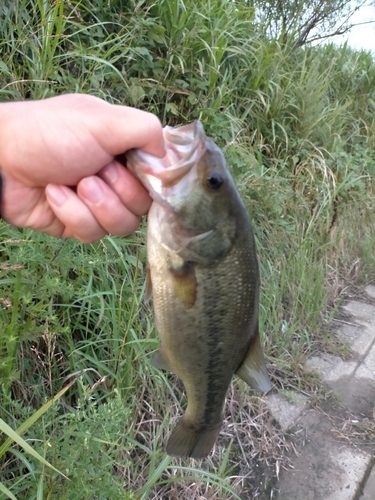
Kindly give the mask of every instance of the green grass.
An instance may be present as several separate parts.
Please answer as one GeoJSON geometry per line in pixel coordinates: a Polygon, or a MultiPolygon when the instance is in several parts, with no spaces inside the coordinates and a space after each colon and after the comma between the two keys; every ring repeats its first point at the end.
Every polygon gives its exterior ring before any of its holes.
{"type": "MultiPolygon", "coordinates": [[[[55,2],[19,0],[0,8],[0,100],[37,99],[65,92],[91,93],[112,102],[137,106],[156,113],[165,124],[179,124],[199,118],[224,151],[254,223],[262,276],[260,319],[267,360],[276,385],[313,392],[318,384],[304,373],[305,356],[319,349],[346,354],[328,327],[348,289],[375,280],[374,155],[375,62],[370,54],[332,45],[294,50],[267,38],[257,27],[252,8],[235,9],[232,1],[200,2],[192,0],[55,2]]],[[[200,462],[171,459],[161,449],[185,401],[181,384],[173,376],[156,371],[147,360],[158,344],[151,308],[143,303],[145,256],[145,226],[128,239],[107,237],[92,246],[53,238],[0,224],[0,418],[67,479],[14,442],[0,455],[1,499],[12,494],[15,498],[110,499],[183,498],[234,499],[246,494],[255,499],[259,492],[255,463],[281,461],[288,445],[273,425],[264,404],[237,381],[230,390],[223,430],[212,457],[200,462]],[[48,403],[74,380],[70,388],[49,408],[48,403]]]]}

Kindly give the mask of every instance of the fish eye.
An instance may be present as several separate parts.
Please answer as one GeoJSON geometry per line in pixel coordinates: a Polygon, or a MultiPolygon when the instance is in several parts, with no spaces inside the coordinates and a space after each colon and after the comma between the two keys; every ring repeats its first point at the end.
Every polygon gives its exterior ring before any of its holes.
{"type": "Polygon", "coordinates": [[[207,178],[207,186],[211,189],[216,190],[220,188],[224,181],[224,180],[221,174],[215,173],[214,173],[207,178]]]}

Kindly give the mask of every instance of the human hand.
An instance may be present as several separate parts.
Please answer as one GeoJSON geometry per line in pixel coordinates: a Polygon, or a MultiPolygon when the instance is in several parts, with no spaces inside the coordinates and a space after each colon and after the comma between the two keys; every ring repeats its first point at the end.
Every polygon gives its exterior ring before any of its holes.
{"type": "Polygon", "coordinates": [[[55,236],[66,238],[73,237],[84,242],[91,242],[101,238],[106,234],[125,235],[134,231],[139,226],[139,216],[147,212],[151,202],[149,194],[136,178],[119,162],[117,157],[132,148],[139,148],[151,154],[161,157],[165,154],[161,123],[154,115],[129,107],[112,105],[96,97],[80,94],[69,94],[38,101],[0,103],[0,164],[3,186],[1,213],[4,220],[19,227],[28,227],[55,236]]]}

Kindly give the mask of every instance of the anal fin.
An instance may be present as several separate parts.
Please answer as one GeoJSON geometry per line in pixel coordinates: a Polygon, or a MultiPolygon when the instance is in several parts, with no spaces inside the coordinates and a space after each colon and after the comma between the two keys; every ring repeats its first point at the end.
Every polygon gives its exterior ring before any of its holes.
{"type": "Polygon", "coordinates": [[[266,393],[272,388],[263,353],[260,342],[258,326],[256,332],[256,333],[252,340],[247,354],[244,360],[236,372],[236,374],[250,386],[256,390],[266,393]]]}

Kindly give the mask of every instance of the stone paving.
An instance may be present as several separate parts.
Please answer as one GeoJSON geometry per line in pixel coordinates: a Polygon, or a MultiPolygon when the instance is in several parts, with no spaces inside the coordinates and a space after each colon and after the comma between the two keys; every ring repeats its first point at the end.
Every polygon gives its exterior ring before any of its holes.
{"type": "MultiPolygon", "coordinates": [[[[362,446],[346,436],[344,431],[340,437],[340,430],[335,427],[332,415],[321,410],[309,407],[307,398],[296,393],[286,394],[271,394],[267,400],[273,415],[283,430],[299,435],[300,439],[296,445],[297,455],[291,457],[291,468],[281,471],[279,479],[272,491],[266,498],[274,500],[375,500],[375,442],[372,446],[362,446]]],[[[310,358],[307,363],[307,369],[318,373],[322,380],[333,392],[338,400],[338,405],[345,420],[354,425],[360,422],[372,422],[375,418],[375,306],[364,302],[350,301],[341,308],[348,319],[339,322],[337,335],[350,345],[351,355],[347,361],[337,356],[322,354],[310,358]]],[[[368,302],[375,298],[375,286],[368,286],[365,290],[368,297],[368,302]]]]}

